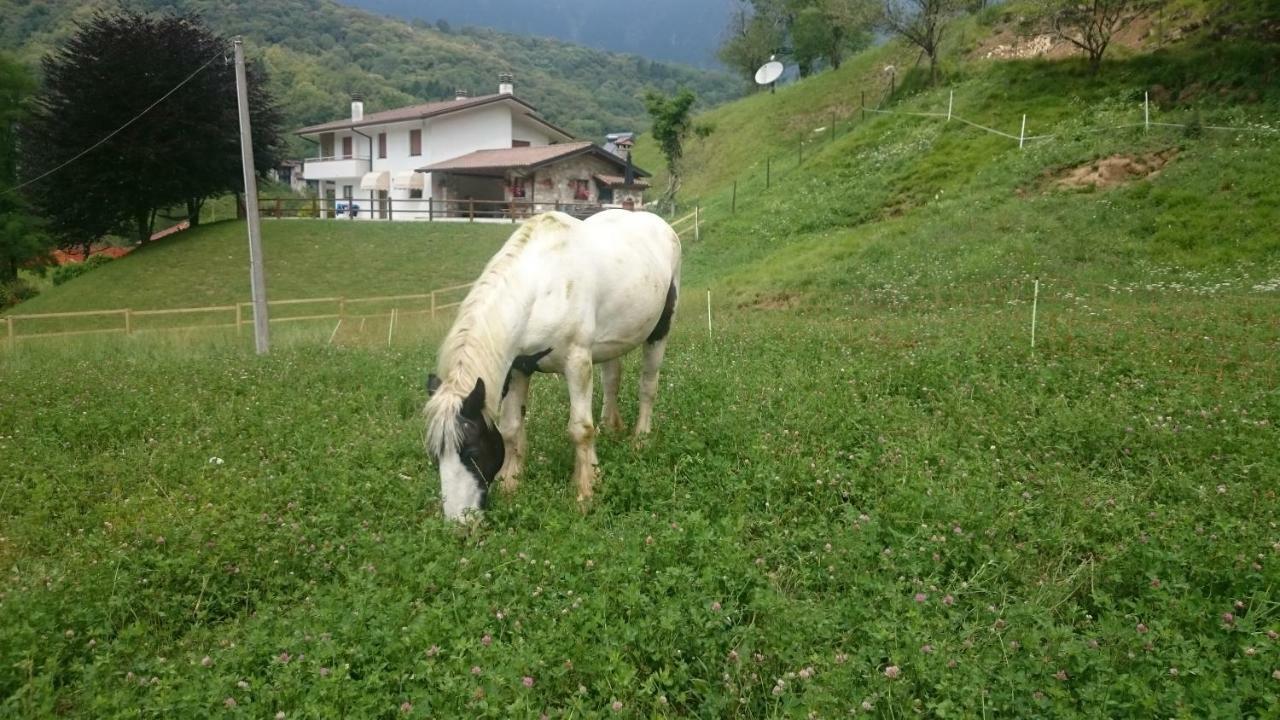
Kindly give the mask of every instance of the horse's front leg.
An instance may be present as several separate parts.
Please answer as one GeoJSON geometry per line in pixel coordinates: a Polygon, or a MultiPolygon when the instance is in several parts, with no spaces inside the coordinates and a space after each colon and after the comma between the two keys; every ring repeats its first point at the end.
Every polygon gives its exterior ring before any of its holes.
{"type": "Polygon", "coordinates": [[[573,479],[577,487],[579,503],[586,503],[592,497],[598,472],[598,462],[595,450],[595,429],[592,416],[593,368],[589,350],[585,348],[573,348],[567,355],[564,372],[568,388],[570,409],[569,434],[575,446],[575,466],[573,479]]]}
{"type": "Polygon", "coordinates": [[[504,462],[499,474],[502,490],[507,493],[514,492],[517,487],[526,456],[527,442],[524,421],[530,376],[514,368],[509,375],[506,393],[502,399],[499,429],[503,439],[505,454],[504,462]]]}

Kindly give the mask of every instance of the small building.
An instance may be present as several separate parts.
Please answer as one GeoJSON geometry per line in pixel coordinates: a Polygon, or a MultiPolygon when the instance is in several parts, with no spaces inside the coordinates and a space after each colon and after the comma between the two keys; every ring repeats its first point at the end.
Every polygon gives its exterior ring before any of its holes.
{"type": "Polygon", "coordinates": [[[497,93],[473,98],[461,90],[452,99],[366,114],[362,98],[352,98],[350,118],[302,128],[296,134],[316,144],[316,157],[305,159],[301,175],[323,197],[321,216],[341,215],[361,219],[430,220],[452,217],[512,217],[547,208],[630,203],[641,207],[646,173],[636,168],[627,176],[627,161],[548,122],[531,105],[515,96],[512,76],[501,75],[497,93]]]}
{"type": "Polygon", "coordinates": [[[491,215],[506,216],[514,209],[524,215],[559,209],[573,212],[582,206],[588,211],[594,206],[620,206],[638,208],[643,206],[643,191],[650,186],[641,177],[648,175],[634,168],[628,169],[628,162],[587,140],[546,146],[480,150],[418,169],[437,178],[436,193],[452,207],[479,216],[491,215]]]}

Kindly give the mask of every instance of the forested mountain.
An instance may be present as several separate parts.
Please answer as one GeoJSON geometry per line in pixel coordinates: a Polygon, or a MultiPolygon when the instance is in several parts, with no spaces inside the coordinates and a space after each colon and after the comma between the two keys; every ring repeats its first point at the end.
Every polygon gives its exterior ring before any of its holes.
{"type": "Polygon", "coordinates": [[[556,38],[599,49],[639,54],[643,56],[710,67],[715,64],[715,51],[736,0],[650,0],[632,5],[581,0],[411,0],[341,0],[344,4],[402,18],[437,23],[442,27],[482,26],[522,34],[556,38]]]}
{"type": "MultiPolygon", "coordinates": [[[[367,113],[450,96],[460,87],[476,94],[495,92],[499,72],[514,72],[517,95],[535,105],[552,121],[584,138],[595,139],[612,130],[643,129],[648,123],[641,96],[649,86],[669,93],[682,86],[696,91],[704,107],[730,100],[742,90],[739,82],[727,74],[590,49],[560,41],[477,29],[445,32],[433,26],[387,18],[325,0],[128,0],[127,6],[152,11],[198,12],[217,33],[245,36],[248,55],[264,60],[289,128],[340,118],[348,113],[350,93],[364,94],[367,113]]],[[[46,0],[34,3],[23,0],[0,0],[0,46],[35,68],[42,56],[74,30],[74,20],[118,3],[105,0],[46,0]]]]}

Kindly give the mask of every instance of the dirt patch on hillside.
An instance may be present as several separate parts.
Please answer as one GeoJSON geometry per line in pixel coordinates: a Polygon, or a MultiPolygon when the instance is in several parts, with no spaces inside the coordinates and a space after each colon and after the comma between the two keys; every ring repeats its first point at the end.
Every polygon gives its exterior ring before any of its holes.
{"type": "Polygon", "coordinates": [[[1054,175],[1053,185],[1060,189],[1108,188],[1151,177],[1158,175],[1166,165],[1176,157],[1177,150],[1173,148],[1140,156],[1128,155],[1116,155],[1099,159],[1087,164],[1060,171],[1054,175]]]}
{"type": "MultiPolygon", "coordinates": [[[[970,54],[971,59],[990,59],[1003,60],[1041,58],[1060,59],[1084,54],[1083,50],[1074,44],[1052,33],[1038,32],[1023,18],[1017,18],[983,40],[970,54]]],[[[1110,46],[1134,49],[1151,49],[1179,40],[1198,27],[1195,23],[1180,23],[1186,18],[1172,18],[1158,19],[1147,15],[1137,18],[1112,37],[1110,46]]]]}

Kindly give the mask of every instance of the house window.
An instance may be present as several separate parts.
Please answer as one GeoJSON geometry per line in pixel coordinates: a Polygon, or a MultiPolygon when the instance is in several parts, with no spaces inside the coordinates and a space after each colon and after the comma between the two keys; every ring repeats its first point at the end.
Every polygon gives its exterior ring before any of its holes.
{"type": "Polygon", "coordinates": [[[525,180],[522,178],[517,178],[512,180],[510,188],[512,199],[522,199],[526,197],[526,191],[525,180]]]}
{"type": "Polygon", "coordinates": [[[590,195],[589,180],[578,179],[570,181],[570,185],[573,190],[574,200],[590,200],[590,195]]]}
{"type": "Polygon", "coordinates": [[[333,133],[323,133],[320,137],[320,153],[322,158],[329,159],[333,157],[334,153],[334,143],[335,137],[333,133]]]}
{"type": "Polygon", "coordinates": [[[377,137],[378,147],[378,159],[384,159],[387,157],[387,138],[386,133],[379,133],[377,137]]]}
{"type": "Polygon", "coordinates": [[[524,140],[518,140],[512,139],[512,148],[529,147],[531,145],[530,141],[524,140]]]}
{"type": "Polygon", "coordinates": [[[347,136],[342,139],[342,155],[344,159],[350,159],[353,154],[353,139],[351,136],[347,136]]]}
{"type": "Polygon", "coordinates": [[[409,199],[422,199],[423,195],[423,189],[419,188],[411,188],[409,191],[409,199]]]}
{"type": "Polygon", "coordinates": [[[421,139],[421,129],[414,129],[409,131],[409,154],[412,156],[419,156],[422,154],[421,139]]]}
{"type": "Polygon", "coordinates": [[[343,185],[343,198],[349,200],[353,198],[353,185],[343,185]]]}

